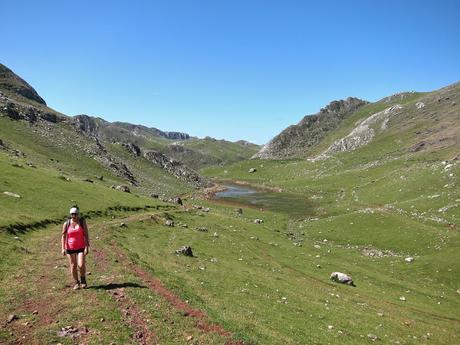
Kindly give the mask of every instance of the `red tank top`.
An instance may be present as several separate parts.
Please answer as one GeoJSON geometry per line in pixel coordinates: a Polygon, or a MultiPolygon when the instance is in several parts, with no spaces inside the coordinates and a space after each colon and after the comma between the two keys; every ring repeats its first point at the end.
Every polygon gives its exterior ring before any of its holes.
{"type": "Polygon", "coordinates": [[[85,241],[85,236],[83,228],[80,224],[77,223],[74,229],[71,222],[70,222],[67,229],[67,244],[66,249],[73,250],[75,250],[83,248],[86,246],[85,241]]]}

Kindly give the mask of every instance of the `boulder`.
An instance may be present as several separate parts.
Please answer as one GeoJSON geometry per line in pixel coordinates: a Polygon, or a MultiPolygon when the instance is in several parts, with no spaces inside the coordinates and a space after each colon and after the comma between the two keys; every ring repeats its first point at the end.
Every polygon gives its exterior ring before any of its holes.
{"type": "Polygon", "coordinates": [[[257,171],[257,169],[255,168],[251,168],[247,171],[250,173],[253,173],[257,171]]]}
{"type": "Polygon", "coordinates": [[[263,220],[261,219],[255,219],[254,222],[256,224],[262,224],[263,222],[263,220]]]}
{"type": "Polygon", "coordinates": [[[193,255],[192,248],[189,246],[183,246],[181,247],[174,252],[177,254],[181,254],[186,256],[193,257],[193,255]]]}
{"type": "Polygon", "coordinates": [[[332,274],[331,272],[330,279],[333,281],[340,283],[346,284],[348,285],[355,286],[353,281],[352,277],[344,273],[340,272],[333,272],[332,274]]]}
{"type": "Polygon", "coordinates": [[[128,186],[124,185],[119,185],[115,187],[115,189],[123,192],[130,193],[130,188],[128,186]]]}

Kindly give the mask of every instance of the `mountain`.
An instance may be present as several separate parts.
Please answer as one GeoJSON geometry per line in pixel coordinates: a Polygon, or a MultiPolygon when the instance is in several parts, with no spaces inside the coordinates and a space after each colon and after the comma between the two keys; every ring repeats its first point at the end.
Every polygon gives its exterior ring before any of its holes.
{"type": "Polygon", "coordinates": [[[319,113],[305,116],[297,125],[292,125],[284,130],[261,149],[253,158],[272,159],[276,159],[289,158],[303,155],[308,148],[315,146],[330,132],[336,129],[342,121],[368,102],[357,98],[350,97],[345,100],[334,101],[325,107],[321,109],[319,113]]]}
{"type": "Polygon", "coordinates": [[[374,142],[374,148],[380,141],[382,149],[389,145],[385,140],[392,137],[399,145],[399,149],[414,151],[427,151],[444,149],[460,145],[460,131],[458,97],[460,93],[460,84],[456,83],[439,90],[427,93],[413,92],[400,93],[386,97],[377,102],[371,103],[349,98],[345,101],[333,102],[317,114],[304,117],[298,125],[288,127],[273,139],[256,154],[253,158],[276,159],[299,158],[322,159],[344,152],[350,152],[374,142]]]}
{"type": "Polygon", "coordinates": [[[0,63],[0,90],[14,98],[18,97],[44,105],[46,105],[46,103],[30,85],[4,65],[0,63]]]}
{"type": "Polygon", "coordinates": [[[5,66],[0,64],[0,138],[10,152],[16,150],[26,155],[31,161],[52,166],[63,174],[76,175],[80,178],[93,179],[96,175],[105,177],[106,184],[128,184],[146,194],[162,194],[173,195],[191,188],[207,186],[209,182],[199,176],[195,170],[207,166],[249,158],[260,148],[256,145],[243,145],[239,143],[192,138],[189,134],[177,132],[165,132],[155,128],[121,122],[112,123],[100,118],[87,115],[67,116],[48,107],[46,103],[30,85],[5,66]]]}

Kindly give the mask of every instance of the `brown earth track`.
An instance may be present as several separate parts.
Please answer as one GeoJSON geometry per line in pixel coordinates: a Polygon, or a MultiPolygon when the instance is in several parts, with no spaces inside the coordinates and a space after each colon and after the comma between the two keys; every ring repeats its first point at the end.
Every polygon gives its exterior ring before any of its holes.
{"type": "Polygon", "coordinates": [[[192,307],[175,294],[170,290],[164,286],[162,282],[157,278],[153,277],[150,273],[133,263],[128,261],[128,260],[120,248],[114,245],[113,249],[117,254],[120,260],[119,262],[126,266],[140,278],[154,293],[158,294],[167,300],[172,305],[183,313],[184,316],[192,317],[198,319],[195,324],[196,328],[206,333],[215,333],[224,338],[226,345],[244,345],[244,342],[232,340],[232,333],[226,330],[220,325],[209,321],[205,312],[192,307]]]}

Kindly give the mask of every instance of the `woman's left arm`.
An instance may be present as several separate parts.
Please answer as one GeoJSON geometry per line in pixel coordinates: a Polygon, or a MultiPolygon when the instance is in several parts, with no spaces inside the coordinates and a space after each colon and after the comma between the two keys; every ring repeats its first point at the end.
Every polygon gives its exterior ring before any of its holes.
{"type": "Polygon", "coordinates": [[[85,218],[83,221],[83,226],[85,238],[85,255],[89,252],[89,248],[90,244],[89,235],[88,227],[85,218]]]}

